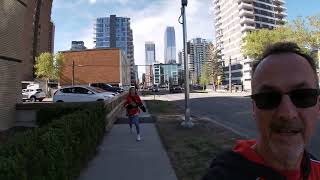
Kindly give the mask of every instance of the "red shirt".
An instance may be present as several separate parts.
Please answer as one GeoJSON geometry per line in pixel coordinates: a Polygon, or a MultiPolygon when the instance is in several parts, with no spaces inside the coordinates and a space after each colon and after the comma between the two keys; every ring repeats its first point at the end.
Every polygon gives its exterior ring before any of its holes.
{"type": "MultiPolygon", "coordinates": [[[[256,144],[256,140],[240,140],[242,141],[238,141],[237,145],[234,147],[233,151],[243,156],[247,159],[251,161],[256,163],[261,164],[267,167],[270,167],[258,154],[254,151],[252,147],[256,144]]],[[[287,178],[287,180],[301,180],[302,178],[302,173],[301,169],[295,170],[285,170],[287,171],[279,170],[275,169],[271,167],[271,168],[278,172],[287,178]]],[[[312,159],[310,159],[311,172],[310,173],[308,180],[320,180],[320,162],[312,159]]]]}
{"type": "Polygon", "coordinates": [[[134,106],[136,106],[136,107],[128,109],[128,115],[131,116],[138,115],[140,111],[139,108],[140,105],[141,107],[142,103],[142,102],[139,96],[137,95],[133,96],[129,95],[128,94],[126,102],[124,106],[126,107],[130,104],[134,106]]]}

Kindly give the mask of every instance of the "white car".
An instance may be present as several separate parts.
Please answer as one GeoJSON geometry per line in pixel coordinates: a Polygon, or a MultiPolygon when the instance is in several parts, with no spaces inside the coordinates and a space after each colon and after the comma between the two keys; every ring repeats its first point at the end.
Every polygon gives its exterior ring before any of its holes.
{"type": "Polygon", "coordinates": [[[46,96],[44,92],[43,93],[42,89],[22,89],[22,95],[23,101],[27,101],[28,100],[32,102],[36,102],[37,100],[41,102],[46,96]]]}
{"type": "Polygon", "coordinates": [[[54,93],[53,99],[53,102],[81,102],[100,101],[106,101],[111,99],[116,95],[113,93],[107,92],[98,88],[94,88],[87,86],[74,86],[70,87],[66,87],[58,90],[54,93]]]}

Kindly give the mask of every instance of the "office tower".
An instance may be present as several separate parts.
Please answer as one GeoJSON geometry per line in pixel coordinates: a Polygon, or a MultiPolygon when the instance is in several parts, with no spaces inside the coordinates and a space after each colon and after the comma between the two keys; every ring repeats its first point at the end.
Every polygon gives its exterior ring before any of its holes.
{"type": "Polygon", "coordinates": [[[167,27],[165,32],[164,45],[164,59],[166,64],[175,63],[176,63],[176,50],[175,35],[175,31],[174,27],[167,27]]]}

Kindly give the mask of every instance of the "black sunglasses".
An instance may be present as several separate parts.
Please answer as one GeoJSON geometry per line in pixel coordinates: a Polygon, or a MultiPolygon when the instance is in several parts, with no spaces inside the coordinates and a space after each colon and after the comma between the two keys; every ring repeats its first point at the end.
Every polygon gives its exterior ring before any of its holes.
{"type": "Polygon", "coordinates": [[[282,93],[274,91],[270,92],[259,93],[257,94],[251,95],[251,97],[255,102],[256,106],[260,109],[269,110],[277,108],[280,104],[282,99],[283,94],[288,94],[293,104],[298,108],[306,108],[311,107],[316,105],[318,96],[319,96],[319,90],[317,89],[296,89],[298,90],[294,90],[287,93],[282,93]]]}

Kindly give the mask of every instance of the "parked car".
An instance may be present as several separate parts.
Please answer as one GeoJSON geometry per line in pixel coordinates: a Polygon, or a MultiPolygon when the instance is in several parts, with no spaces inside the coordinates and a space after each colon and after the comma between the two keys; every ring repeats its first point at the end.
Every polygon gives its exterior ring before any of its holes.
{"type": "Polygon", "coordinates": [[[81,102],[100,101],[106,101],[111,99],[116,95],[113,93],[104,91],[104,90],[87,86],[71,86],[73,87],[68,87],[62,88],[58,90],[54,93],[53,100],[53,102],[81,102]]]}
{"type": "Polygon", "coordinates": [[[150,91],[155,92],[159,92],[159,87],[156,85],[152,86],[149,88],[150,91]]]}
{"type": "Polygon", "coordinates": [[[123,89],[119,87],[114,87],[109,84],[103,83],[93,83],[89,85],[92,87],[97,87],[103,89],[107,91],[121,93],[123,92],[123,89]]]}
{"type": "Polygon", "coordinates": [[[43,102],[42,101],[46,96],[44,92],[43,93],[42,89],[22,89],[22,95],[23,101],[27,101],[28,100],[32,102],[36,102],[38,100],[39,102],[43,102]]]}
{"type": "Polygon", "coordinates": [[[169,90],[171,94],[172,93],[182,93],[182,89],[181,86],[176,85],[172,85],[174,86],[171,86],[169,90]]]}
{"type": "Polygon", "coordinates": [[[156,85],[155,84],[152,88],[152,92],[159,92],[159,87],[156,85]]]}

